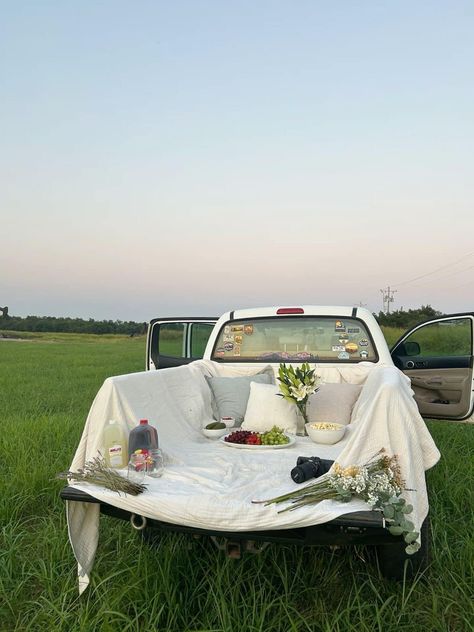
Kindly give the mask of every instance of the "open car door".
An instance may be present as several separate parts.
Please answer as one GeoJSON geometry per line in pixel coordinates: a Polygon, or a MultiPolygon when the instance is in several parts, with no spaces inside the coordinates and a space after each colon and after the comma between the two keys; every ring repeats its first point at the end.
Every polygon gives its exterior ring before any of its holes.
{"type": "Polygon", "coordinates": [[[214,317],[207,318],[203,317],[192,317],[190,318],[170,318],[154,319],[149,323],[147,337],[146,370],[150,370],[174,367],[186,364],[203,357],[207,341],[218,319],[214,317]]]}
{"type": "Polygon", "coordinates": [[[418,407],[423,417],[462,421],[471,416],[474,408],[473,357],[473,327],[474,313],[463,313],[440,317],[415,326],[403,335],[391,349],[391,353],[394,364],[410,378],[418,407]]]}

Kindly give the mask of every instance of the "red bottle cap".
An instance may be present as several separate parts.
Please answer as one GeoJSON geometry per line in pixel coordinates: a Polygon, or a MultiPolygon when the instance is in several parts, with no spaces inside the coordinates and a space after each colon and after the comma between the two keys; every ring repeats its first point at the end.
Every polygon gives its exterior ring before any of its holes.
{"type": "Polygon", "coordinates": [[[139,423],[141,424],[139,425],[144,425],[148,424],[148,419],[141,419],[139,423]]]}

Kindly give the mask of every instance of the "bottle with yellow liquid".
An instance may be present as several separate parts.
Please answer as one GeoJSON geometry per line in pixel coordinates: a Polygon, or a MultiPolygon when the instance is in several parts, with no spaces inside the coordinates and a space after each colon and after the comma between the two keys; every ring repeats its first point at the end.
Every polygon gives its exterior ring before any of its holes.
{"type": "Polygon", "coordinates": [[[126,468],[128,461],[128,443],[127,436],[121,424],[114,420],[110,420],[104,429],[103,440],[104,441],[105,459],[107,466],[113,468],[126,468]]]}

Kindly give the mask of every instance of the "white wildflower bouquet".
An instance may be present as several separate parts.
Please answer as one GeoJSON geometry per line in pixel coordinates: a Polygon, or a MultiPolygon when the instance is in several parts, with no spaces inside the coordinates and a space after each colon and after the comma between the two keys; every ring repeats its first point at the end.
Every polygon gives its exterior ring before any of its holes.
{"type": "Polygon", "coordinates": [[[309,363],[304,363],[299,367],[288,366],[284,363],[281,363],[279,369],[279,375],[277,379],[281,382],[279,386],[281,393],[277,394],[290,402],[296,405],[303,417],[306,424],[308,421],[306,409],[309,396],[318,390],[321,382],[321,378],[315,374],[315,370],[311,370],[309,363]]]}
{"type": "Polygon", "coordinates": [[[331,499],[348,502],[353,498],[359,498],[366,502],[374,509],[382,512],[388,529],[391,534],[397,536],[403,536],[407,545],[406,552],[413,555],[419,548],[419,533],[414,530],[414,524],[408,520],[408,515],[413,511],[413,507],[407,503],[401,495],[405,487],[405,482],[402,477],[397,455],[389,457],[382,448],[368,463],[360,466],[354,465],[344,468],[336,461],[329,472],[320,478],[297,490],[281,496],[264,501],[258,501],[267,505],[275,503],[290,502],[290,506],[283,509],[278,513],[291,511],[303,506],[316,503],[327,499],[331,499]]]}

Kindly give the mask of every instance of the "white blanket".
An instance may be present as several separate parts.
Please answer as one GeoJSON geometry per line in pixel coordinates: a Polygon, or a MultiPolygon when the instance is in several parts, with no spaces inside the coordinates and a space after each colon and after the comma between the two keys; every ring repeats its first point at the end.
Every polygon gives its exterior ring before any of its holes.
{"type": "MultiPolygon", "coordinates": [[[[298,437],[295,444],[283,450],[253,451],[237,449],[204,437],[199,430],[212,419],[210,390],[203,375],[236,375],[255,373],[257,368],[229,367],[202,360],[178,368],[131,374],[107,379],[93,402],[80,443],[70,469],[76,470],[103,449],[102,438],[104,425],[111,419],[117,419],[133,429],[140,418],[147,418],[158,430],[160,445],[165,454],[165,474],[159,479],[147,479],[148,490],[137,497],[125,496],[91,485],[74,485],[100,500],[143,516],[181,525],[225,531],[250,531],[301,527],[323,523],[349,512],[369,509],[365,502],[353,500],[348,505],[331,500],[278,515],[277,507],[252,504],[252,500],[269,498],[297,487],[288,475],[299,455],[336,459],[344,466],[365,463],[383,446],[389,454],[398,454],[407,487],[416,490],[403,494],[414,507],[412,519],[418,531],[428,511],[424,471],[436,464],[440,455],[417,409],[408,379],[393,366],[376,366],[366,363],[338,369],[316,366],[317,372],[327,382],[350,382],[364,385],[354,409],[351,422],[342,441],[332,446],[316,445],[307,438],[298,437]]],[[[69,536],[78,564],[80,593],[87,587],[98,543],[99,505],[90,503],[67,502],[69,536]]]]}

